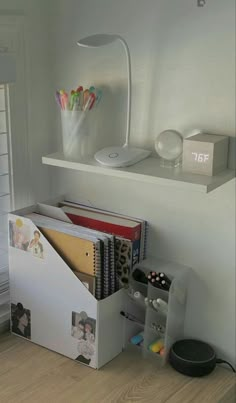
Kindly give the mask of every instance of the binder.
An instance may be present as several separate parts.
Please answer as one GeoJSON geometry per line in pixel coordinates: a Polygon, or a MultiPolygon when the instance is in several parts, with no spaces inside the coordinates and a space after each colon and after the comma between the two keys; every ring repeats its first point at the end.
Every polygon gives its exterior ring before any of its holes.
{"type": "Polygon", "coordinates": [[[88,211],[100,212],[103,214],[122,218],[124,219],[136,221],[136,222],[141,224],[141,232],[140,245],[140,249],[139,260],[140,262],[146,258],[147,239],[148,233],[148,223],[146,220],[139,218],[126,215],[107,210],[86,205],[80,203],[76,203],[68,200],[66,200],[62,202],[59,201],[59,205],[64,206],[80,208],[84,209],[88,211]]]}
{"type": "Polygon", "coordinates": [[[130,219],[117,216],[111,214],[107,214],[99,211],[86,209],[78,205],[73,207],[68,206],[61,202],[63,210],[70,219],[78,225],[86,226],[86,227],[113,234],[113,235],[118,236],[129,239],[133,241],[140,239],[140,235],[141,227],[140,223],[130,219]]]}

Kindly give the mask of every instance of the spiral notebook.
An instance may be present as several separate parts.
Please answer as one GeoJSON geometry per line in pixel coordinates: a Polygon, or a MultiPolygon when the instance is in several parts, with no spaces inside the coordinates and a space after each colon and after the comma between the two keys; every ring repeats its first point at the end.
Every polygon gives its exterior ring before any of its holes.
{"type": "Polygon", "coordinates": [[[103,242],[97,238],[81,232],[74,225],[50,218],[36,213],[25,215],[25,217],[31,219],[50,243],[72,270],[86,274],[95,277],[95,297],[100,300],[103,296],[103,281],[102,277],[104,260],[103,242]]]}
{"type": "MultiPolygon", "coordinates": [[[[90,236],[92,235],[96,237],[102,241],[104,247],[102,259],[103,265],[101,272],[101,276],[103,288],[103,299],[112,294],[116,291],[116,281],[115,258],[115,237],[111,234],[100,231],[96,229],[87,228],[86,226],[76,225],[75,226],[77,230],[90,236]]],[[[71,220],[67,216],[60,208],[54,205],[47,204],[43,203],[37,203],[37,209],[39,213],[48,217],[65,222],[72,224],[71,220]]]]}
{"type": "Polygon", "coordinates": [[[114,277],[115,281],[113,285],[117,290],[121,286],[127,283],[131,269],[134,265],[143,260],[146,256],[147,237],[148,225],[147,221],[139,218],[132,217],[93,207],[67,201],[59,202],[59,205],[62,209],[65,212],[72,222],[98,230],[102,221],[103,228],[108,230],[104,232],[109,232],[109,228],[106,227],[106,223],[110,220],[114,223],[118,219],[122,220],[123,224],[122,231],[128,235],[126,224],[127,223],[133,222],[133,228],[137,229],[139,225],[140,230],[138,238],[120,236],[116,232],[115,239],[115,260],[114,277]],[[94,217],[99,221],[95,222],[94,217]],[[95,213],[95,217],[90,215],[95,213]],[[103,223],[103,216],[105,221],[103,223]]]}
{"type": "Polygon", "coordinates": [[[43,227],[39,227],[40,230],[54,248],[73,270],[94,276],[96,274],[95,269],[95,246],[93,241],[82,239],[78,237],[62,232],[56,230],[43,227]]]}

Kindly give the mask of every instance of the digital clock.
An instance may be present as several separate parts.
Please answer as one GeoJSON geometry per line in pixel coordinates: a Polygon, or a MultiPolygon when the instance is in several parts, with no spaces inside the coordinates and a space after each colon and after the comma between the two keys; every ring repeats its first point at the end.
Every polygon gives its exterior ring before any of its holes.
{"type": "Polygon", "coordinates": [[[209,153],[207,154],[200,153],[194,152],[192,152],[193,157],[194,155],[194,160],[200,163],[206,163],[209,159],[210,154],[209,153]]]}
{"type": "Polygon", "coordinates": [[[228,150],[228,136],[227,136],[199,133],[199,134],[189,137],[184,140],[183,147],[183,171],[188,172],[205,175],[212,176],[227,168],[228,150]]]}

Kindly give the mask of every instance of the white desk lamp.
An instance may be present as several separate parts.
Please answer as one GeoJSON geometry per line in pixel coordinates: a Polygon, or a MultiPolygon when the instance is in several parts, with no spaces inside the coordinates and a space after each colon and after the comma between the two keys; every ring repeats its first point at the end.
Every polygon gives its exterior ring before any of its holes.
{"type": "Polygon", "coordinates": [[[146,158],[150,155],[151,151],[146,150],[129,146],[130,128],[131,97],[131,67],[130,54],[128,46],[125,40],[121,36],[114,34],[97,34],[95,35],[89,36],[82,39],[77,42],[78,45],[84,47],[98,47],[106,45],[118,40],[121,42],[124,47],[126,54],[127,58],[128,78],[128,88],[127,111],[126,138],[123,146],[118,146],[108,147],[101,150],[95,153],[95,159],[100,163],[107,166],[114,167],[123,167],[132,165],[146,158]]]}

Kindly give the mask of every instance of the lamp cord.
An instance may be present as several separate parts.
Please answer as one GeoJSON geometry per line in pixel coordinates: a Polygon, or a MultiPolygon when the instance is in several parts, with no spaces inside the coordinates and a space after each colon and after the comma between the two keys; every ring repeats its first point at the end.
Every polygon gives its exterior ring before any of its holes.
{"type": "Polygon", "coordinates": [[[234,367],[228,362],[224,360],[220,359],[217,359],[216,362],[218,364],[226,364],[231,368],[234,373],[236,373],[236,371],[234,367]]]}

